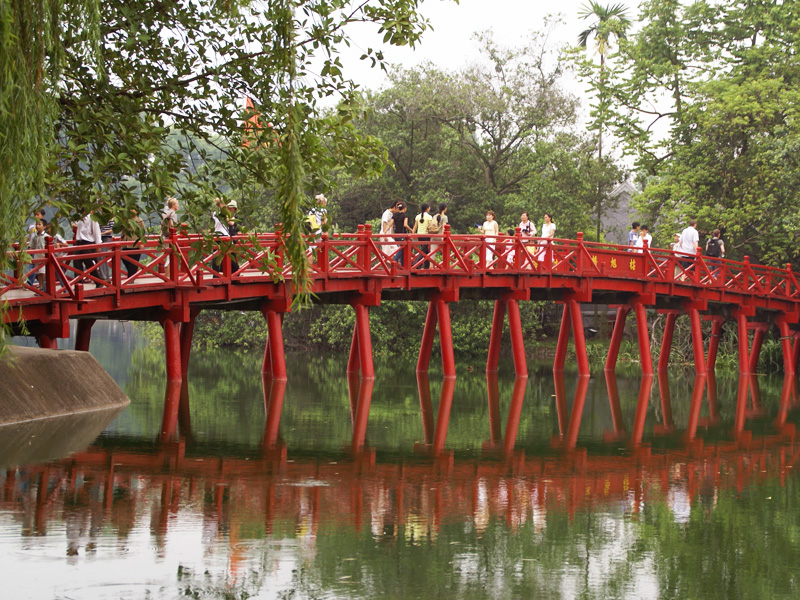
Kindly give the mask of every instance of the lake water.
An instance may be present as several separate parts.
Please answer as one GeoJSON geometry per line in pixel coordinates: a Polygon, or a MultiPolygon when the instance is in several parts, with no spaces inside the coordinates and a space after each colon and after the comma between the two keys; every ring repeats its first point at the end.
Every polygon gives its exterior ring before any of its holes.
{"type": "Polygon", "coordinates": [[[226,350],[193,353],[187,386],[165,386],[162,350],[136,337],[130,324],[96,324],[91,350],[131,398],[132,404],[119,415],[93,415],[6,431],[0,445],[0,564],[5,598],[109,599],[174,598],[797,598],[800,594],[800,488],[796,474],[800,446],[795,440],[795,391],[780,378],[762,376],[741,382],[733,376],[696,382],[692,374],[676,369],[667,381],[643,381],[635,370],[619,369],[615,380],[599,372],[586,383],[570,372],[555,380],[549,365],[530,365],[530,379],[515,383],[511,364],[502,363],[498,379],[487,379],[479,360],[461,361],[454,385],[434,369],[427,380],[415,377],[414,363],[394,360],[377,364],[374,386],[346,377],[346,356],[288,356],[289,380],[285,386],[261,379],[261,353],[226,350]],[[371,401],[366,431],[359,430],[359,407],[371,401]],[[748,393],[746,411],[735,410],[743,390],[748,393]],[[582,406],[580,423],[570,412],[582,406]]]}

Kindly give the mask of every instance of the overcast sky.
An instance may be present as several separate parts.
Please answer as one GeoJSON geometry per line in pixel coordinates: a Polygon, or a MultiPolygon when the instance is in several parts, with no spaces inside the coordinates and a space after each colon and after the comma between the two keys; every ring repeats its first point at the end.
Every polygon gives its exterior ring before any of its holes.
{"type": "MultiPolygon", "coordinates": [[[[565,22],[554,30],[552,39],[554,44],[575,44],[580,31],[588,27],[591,21],[582,19],[577,15],[587,0],[561,0],[557,2],[537,2],[533,0],[461,0],[459,4],[448,0],[426,0],[421,4],[420,12],[429,19],[434,29],[425,33],[421,43],[415,50],[404,48],[387,47],[385,52],[390,61],[408,67],[413,67],[427,60],[446,70],[455,70],[479,59],[478,43],[472,39],[473,32],[491,29],[498,44],[509,47],[522,46],[530,39],[531,32],[542,30],[545,17],[549,14],[560,14],[565,22]]],[[[378,89],[387,82],[380,70],[370,69],[365,65],[353,65],[349,71],[356,82],[367,88],[378,89]]],[[[377,39],[364,35],[356,35],[354,55],[359,56],[368,46],[377,46],[377,39]]],[[[636,15],[634,2],[624,0],[620,2],[629,7],[629,16],[633,19],[636,15]]]]}

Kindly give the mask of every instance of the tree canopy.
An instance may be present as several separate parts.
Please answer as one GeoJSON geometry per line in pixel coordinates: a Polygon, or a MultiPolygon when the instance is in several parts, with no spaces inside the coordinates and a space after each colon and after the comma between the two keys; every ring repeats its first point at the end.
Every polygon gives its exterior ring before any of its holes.
{"type": "MultiPolygon", "coordinates": [[[[798,114],[800,87],[800,21],[794,4],[738,0],[723,4],[703,0],[689,4],[673,0],[642,2],[636,32],[623,39],[609,64],[604,92],[609,97],[610,127],[624,151],[635,159],[644,191],[641,197],[641,210],[667,235],[690,217],[698,217],[701,231],[723,230],[729,257],[750,256],[771,264],[798,263],[800,226],[798,184],[800,173],[797,149],[800,133],[798,114]]],[[[598,89],[600,81],[586,63],[581,74],[598,89]]]]}
{"type": "MultiPolygon", "coordinates": [[[[355,175],[380,173],[387,159],[377,140],[359,134],[352,125],[355,84],[347,76],[338,52],[349,44],[353,24],[370,24],[383,38],[383,46],[416,45],[429,24],[418,12],[421,0],[130,0],[121,3],[90,0],[0,0],[0,217],[4,222],[0,239],[0,268],[8,267],[6,250],[23,236],[23,222],[37,205],[50,204],[62,218],[77,218],[102,205],[103,219],[116,218],[117,228],[125,228],[132,206],[149,214],[158,213],[167,197],[179,194],[190,214],[209,210],[213,197],[232,187],[229,178],[247,176],[274,190],[278,216],[287,235],[289,256],[303,277],[305,264],[301,232],[304,203],[311,194],[326,189],[335,166],[355,175]],[[319,111],[322,99],[338,100],[336,112],[319,111]],[[189,159],[200,156],[204,166],[199,172],[189,159]],[[254,110],[243,110],[244,98],[252,98],[254,110]]],[[[381,48],[368,48],[362,58],[381,68],[386,58],[381,48]]]]}

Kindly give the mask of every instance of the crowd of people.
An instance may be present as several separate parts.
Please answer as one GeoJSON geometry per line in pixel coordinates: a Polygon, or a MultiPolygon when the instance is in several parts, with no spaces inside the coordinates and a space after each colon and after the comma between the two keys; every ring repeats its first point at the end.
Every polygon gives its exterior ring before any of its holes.
{"type": "MultiPolygon", "coordinates": [[[[449,225],[448,206],[444,201],[434,208],[428,203],[422,203],[418,214],[409,219],[407,203],[399,200],[391,203],[381,216],[380,231],[382,252],[403,267],[409,259],[413,268],[428,269],[435,254],[443,248],[445,228],[449,225]],[[416,236],[416,252],[410,252],[408,246],[402,243],[409,234],[416,236]]],[[[503,236],[520,236],[528,252],[538,262],[544,262],[548,240],[555,237],[556,226],[551,213],[544,213],[539,229],[526,211],[522,212],[517,227],[502,232],[494,211],[487,210],[483,224],[476,223],[475,228],[485,239],[485,264],[497,262],[507,265],[514,264],[514,244],[498,243],[503,236]]],[[[92,211],[73,224],[75,254],[79,256],[72,262],[76,269],[100,279],[110,280],[111,272],[108,262],[103,262],[92,272],[97,262],[90,252],[80,248],[113,240],[114,220],[100,218],[92,211]]],[[[692,265],[700,248],[701,241],[693,218],[681,232],[675,232],[669,248],[677,254],[676,276],[683,278],[692,265]]],[[[215,198],[211,220],[214,236],[233,238],[239,234],[238,205],[236,201],[215,198]]],[[[36,209],[27,240],[28,248],[38,251],[46,247],[48,238],[52,238],[55,248],[69,245],[64,238],[52,232],[43,209],[36,209]]],[[[318,194],[306,216],[306,232],[316,237],[328,229],[327,199],[324,194],[318,194]]],[[[179,225],[180,201],[173,197],[167,199],[161,218],[160,235],[162,242],[167,242],[172,229],[179,225]]],[[[652,246],[652,237],[648,226],[634,221],[628,235],[628,252],[639,253],[652,246]]],[[[129,243],[126,250],[135,250],[141,246],[146,226],[135,210],[131,210],[130,222],[138,234],[123,233],[120,239],[129,243]]],[[[725,258],[725,246],[718,228],[705,243],[704,253],[711,259],[725,258]]],[[[121,260],[128,278],[139,271],[141,253],[127,252],[121,260]]],[[[28,284],[44,288],[44,266],[29,274],[28,284]]],[[[215,261],[212,268],[221,271],[221,261],[215,261]]],[[[235,272],[240,267],[233,256],[232,267],[235,272]]]]}

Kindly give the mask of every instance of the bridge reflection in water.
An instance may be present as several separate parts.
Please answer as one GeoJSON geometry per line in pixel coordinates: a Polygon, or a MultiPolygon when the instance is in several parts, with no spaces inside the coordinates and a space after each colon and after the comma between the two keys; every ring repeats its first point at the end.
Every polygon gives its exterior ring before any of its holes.
{"type": "MultiPolygon", "coordinates": [[[[161,560],[190,539],[204,549],[201,557],[182,551],[176,561],[184,591],[203,582],[200,572],[222,568],[223,591],[246,580],[249,592],[297,588],[301,565],[317,564],[336,549],[333,540],[344,535],[369,552],[455,544],[465,553],[476,536],[524,536],[540,543],[562,534],[565,521],[575,530],[579,515],[604,515],[637,523],[646,511],[667,509],[673,524],[687,524],[698,505],[713,514],[722,496],[740,494],[750,486],[791,487],[800,449],[788,415],[797,402],[792,376],[785,379],[775,417],[765,424],[757,378],[746,375],[739,380],[736,413],[719,414],[714,376],[695,378],[688,410],[683,401],[674,413],[668,381],[659,380],[659,406],[648,407],[654,378],[642,377],[632,421],[626,423],[615,374],[608,372],[605,379],[612,425],[603,437],[606,443],[581,446],[580,426],[589,387],[589,378],[577,377],[574,386],[560,372],[554,375],[558,430],[548,449],[534,454],[516,447],[527,378],[517,378],[509,398],[501,398],[496,373],[487,375],[488,429],[480,456],[462,457],[447,448],[447,432],[456,380],[446,377],[437,398],[433,397],[426,373],[417,376],[423,439],[409,456],[380,459],[369,446],[365,419],[373,389],[372,380],[351,376],[349,389],[352,436],[341,453],[322,456],[293,451],[281,441],[280,422],[287,382],[264,377],[265,426],[260,450],[226,452],[193,436],[187,385],[168,383],[161,431],[155,440],[101,437],[95,445],[66,459],[4,472],[2,486],[3,529],[20,528],[23,536],[53,536],[61,547],[57,554],[77,557],[106,552],[126,559],[132,548],[149,548],[161,560]]],[[[362,556],[359,569],[375,578],[390,565],[375,566],[362,556]]],[[[336,551],[337,574],[348,572],[336,551]]],[[[416,565],[425,574],[429,565],[416,565]]]]}

